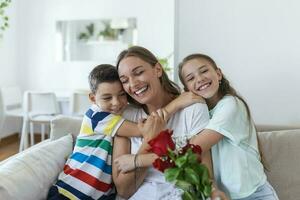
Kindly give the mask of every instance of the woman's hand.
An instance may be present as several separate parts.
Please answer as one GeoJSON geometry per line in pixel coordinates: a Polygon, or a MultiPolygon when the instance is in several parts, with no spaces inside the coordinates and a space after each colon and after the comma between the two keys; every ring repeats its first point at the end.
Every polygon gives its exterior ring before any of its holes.
{"type": "Polygon", "coordinates": [[[114,160],[114,163],[119,171],[123,173],[124,173],[134,170],[136,166],[135,167],[134,159],[135,155],[131,154],[126,154],[121,156],[120,156],[114,160]]]}
{"type": "Polygon", "coordinates": [[[141,120],[138,124],[138,128],[139,130],[142,134],[145,140],[150,140],[154,138],[158,135],[160,131],[164,130],[166,126],[166,120],[164,119],[163,112],[160,110],[156,111],[151,113],[146,120],[141,120]]]}

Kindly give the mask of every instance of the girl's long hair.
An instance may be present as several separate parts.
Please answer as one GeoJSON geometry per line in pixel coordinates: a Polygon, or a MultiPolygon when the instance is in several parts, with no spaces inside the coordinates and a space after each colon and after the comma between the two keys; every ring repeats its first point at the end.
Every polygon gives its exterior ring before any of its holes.
{"type": "MultiPolygon", "coordinates": [[[[133,46],[123,51],[118,55],[116,66],[118,70],[119,66],[119,65],[122,60],[130,56],[137,57],[148,63],[153,67],[158,63],[160,64],[158,60],[153,53],[152,53],[147,49],[143,47],[139,46],[133,46]]],[[[177,84],[170,80],[167,75],[163,68],[162,69],[162,75],[159,79],[162,87],[164,91],[165,91],[173,96],[178,96],[180,93],[180,89],[177,84]]],[[[141,107],[145,110],[147,110],[145,105],[143,105],[138,102],[128,95],[128,102],[141,107]]]]}

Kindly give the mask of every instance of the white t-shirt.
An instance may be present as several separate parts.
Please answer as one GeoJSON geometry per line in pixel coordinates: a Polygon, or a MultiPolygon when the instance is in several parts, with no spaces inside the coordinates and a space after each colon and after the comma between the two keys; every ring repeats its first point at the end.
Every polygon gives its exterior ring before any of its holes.
{"type": "Polygon", "coordinates": [[[253,122],[249,123],[246,108],[242,101],[235,97],[231,96],[224,96],[210,112],[211,118],[208,125],[205,129],[211,129],[225,136],[224,138],[212,147],[212,155],[214,170],[214,177],[219,185],[219,188],[225,191],[229,194],[231,199],[238,199],[246,197],[255,192],[257,188],[266,182],[266,177],[262,163],[261,164],[258,148],[256,132],[253,122]]]}
{"type": "MultiPolygon", "coordinates": [[[[173,133],[172,137],[176,143],[176,146],[183,146],[187,140],[204,129],[208,123],[209,119],[209,114],[208,109],[206,104],[197,103],[183,109],[175,113],[169,120],[167,124],[167,128],[172,129],[173,133]]],[[[148,167],[148,174],[145,179],[143,183],[138,190],[130,199],[139,199],[148,200],[169,198],[169,200],[173,194],[173,199],[181,199],[177,189],[176,191],[173,185],[165,181],[164,174],[152,167],[148,167]]],[[[136,109],[130,106],[126,110],[123,115],[124,118],[131,121],[137,122],[138,120],[147,116],[143,109],[136,109]]],[[[131,138],[131,153],[136,153],[143,142],[141,138],[131,138]]]]}

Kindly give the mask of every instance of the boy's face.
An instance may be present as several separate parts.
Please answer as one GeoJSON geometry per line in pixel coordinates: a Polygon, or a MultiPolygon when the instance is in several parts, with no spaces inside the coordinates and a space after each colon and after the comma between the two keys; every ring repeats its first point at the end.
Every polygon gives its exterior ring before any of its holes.
{"type": "Polygon", "coordinates": [[[104,82],[99,84],[97,88],[97,90],[95,94],[91,93],[89,95],[90,100],[97,105],[102,109],[102,111],[108,112],[114,114],[118,114],[118,115],[122,114],[127,105],[127,97],[125,92],[122,87],[121,83],[118,81],[114,81],[116,82],[104,82]]]}

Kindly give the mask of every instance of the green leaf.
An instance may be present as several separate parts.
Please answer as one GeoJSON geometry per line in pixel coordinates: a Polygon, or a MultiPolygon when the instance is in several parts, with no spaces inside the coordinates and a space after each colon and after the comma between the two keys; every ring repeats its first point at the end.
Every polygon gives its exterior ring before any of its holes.
{"type": "Polygon", "coordinates": [[[190,166],[196,171],[197,175],[198,173],[200,177],[202,177],[204,172],[206,168],[207,167],[202,164],[198,163],[197,164],[190,166]]]}
{"type": "Polygon", "coordinates": [[[180,156],[178,157],[175,162],[176,166],[180,167],[178,168],[182,168],[182,167],[187,161],[187,154],[186,154],[182,156],[180,156]]]}
{"type": "Polygon", "coordinates": [[[89,37],[86,33],[80,33],[78,37],[79,40],[86,39],[86,40],[90,38],[89,37]]]}
{"type": "Polygon", "coordinates": [[[189,192],[185,191],[184,190],[183,197],[182,195],[183,200],[197,200],[196,196],[189,192]]]}
{"type": "Polygon", "coordinates": [[[197,157],[196,154],[192,153],[188,155],[188,162],[192,164],[194,164],[198,163],[197,157]]]}
{"type": "Polygon", "coordinates": [[[192,190],[192,184],[189,183],[189,182],[181,180],[177,180],[175,183],[175,185],[185,191],[188,191],[192,190]]]}
{"type": "Polygon", "coordinates": [[[202,181],[202,184],[208,183],[209,181],[209,174],[208,170],[204,165],[202,177],[201,183],[202,181]]]}
{"type": "Polygon", "coordinates": [[[196,171],[189,167],[188,167],[184,169],[185,172],[186,180],[196,185],[200,183],[200,179],[199,176],[196,171]]]}
{"type": "Polygon", "coordinates": [[[211,191],[212,189],[211,184],[209,185],[205,185],[204,188],[203,193],[205,197],[209,197],[211,195],[211,191]]]}
{"type": "Polygon", "coordinates": [[[164,173],[165,179],[170,182],[171,182],[175,181],[180,173],[181,169],[177,168],[168,168],[170,169],[166,169],[164,173]]]}
{"type": "Polygon", "coordinates": [[[91,23],[90,24],[86,26],[86,28],[90,36],[93,36],[94,32],[94,25],[95,24],[91,23]]]}
{"type": "Polygon", "coordinates": [[[1,7],[4,8],[8,6],[8,3],[4,2],[2,4],[1,2],[1,7]]]}
{"type": "Polygon", "coordinates": [[[196,191],[202,193],[201,191],[203,191],[204,187],[203,188],[202,184],[197,184],[196,187],[196,191]]]}
{"type": "Polygon", "coordinates": [[[171,150],[168,148],[168,154],[172,161],[173,159],[174,163],[176,159],[176,154],[171,150]]]}

